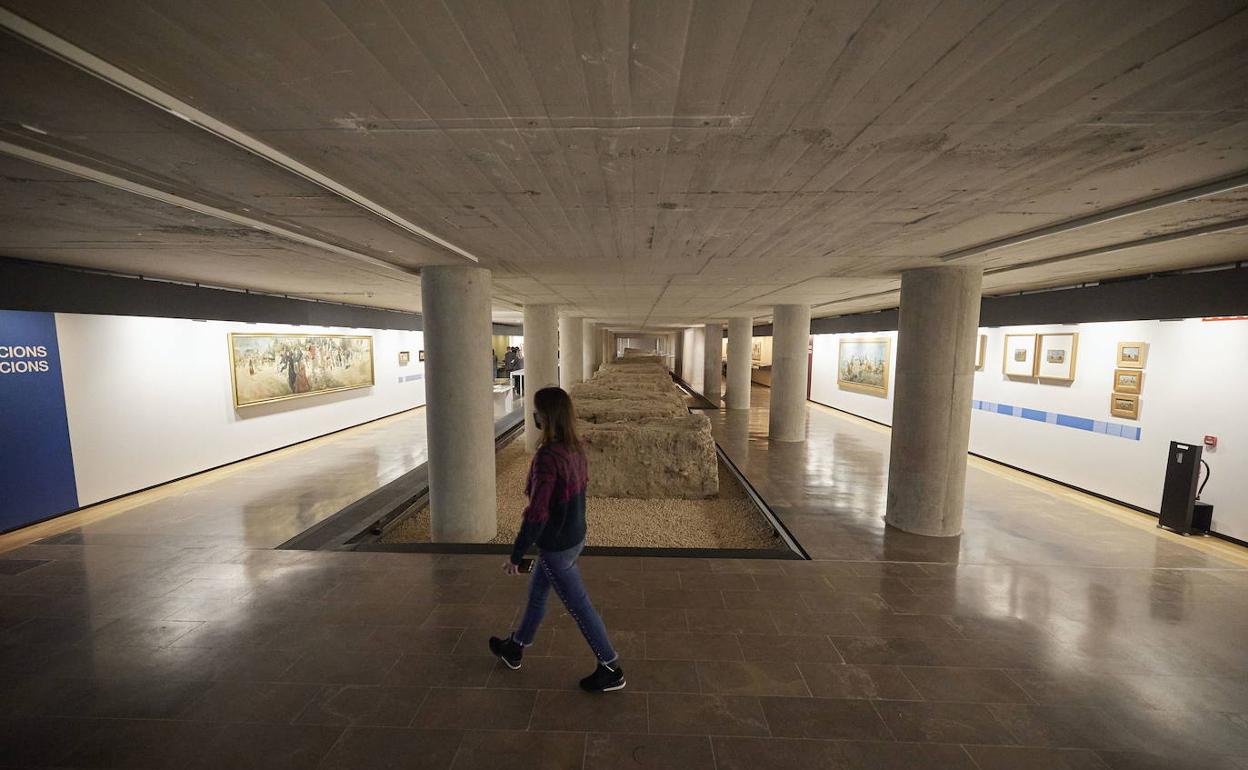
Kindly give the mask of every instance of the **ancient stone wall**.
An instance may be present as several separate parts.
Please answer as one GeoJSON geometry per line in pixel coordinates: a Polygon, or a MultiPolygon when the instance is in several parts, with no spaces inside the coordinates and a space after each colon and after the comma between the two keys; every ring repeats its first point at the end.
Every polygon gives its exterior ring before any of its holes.
{"type": "Polygon", "coordinates": [[[573,386],[570,390],[580,421],[579,427],[590,462],[589,495],[632,498],[708,498],[718,494],[718,464],[708,418],[702,413],[690,414],[684,396],[655,356],[637,356],[604,364],[588,381],[573,386]]]}

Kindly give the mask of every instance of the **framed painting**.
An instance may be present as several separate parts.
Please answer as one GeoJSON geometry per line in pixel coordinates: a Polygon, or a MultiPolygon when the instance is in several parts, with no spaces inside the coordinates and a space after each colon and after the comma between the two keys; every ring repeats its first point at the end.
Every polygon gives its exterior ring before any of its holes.
{"type": "Polygon", "coordinates": [[[410,351],[400,351],[398,355],[398,360],[399,366],[407,366],[410,361],[410,351]]]}
{"type": "Polygon", "coordinates": [[[978,344],[977,348],[974,368],[977,370],[983,370],[985,363],[986,355],[987,335],[978,335],[978,344]]]}
{"type": "Polygon", "coordinates": [[[424,350],[418,350],[418,360],[423,363],[426,359],[426,354],[424,350]]]}
{"type": "Polygon", "coordinates": [[[1117,367],[1123,368],[1144,369],[1145,361],[1147,350],[1147,343],[1139,341],[1119,342],[1117,346],[1117,367]]]}
{"type": "Polygon", "coordinates": [[[1009,377],[1020,377],[1031,378],[1036,376],[1036,363],[1037,334],[1006,334],[1004,344],[1003,373],[1009,377]]]}
{"type": "Polygon", "coordinates": [[[887,397],[891,352],[891,338],[855,339],[839,338],[837,380],[839,388],[883,397],[887,397]]]}
{"type": "Polygon", "coordinates": [[[374,385],[373,339],[369,336],[337,335],[292,335],[252,333],[232,333],[228,335],[234,404],[238,408],[374,385]]]}
{"type": "Polygon", "coordinates": [[[1112,416],[1130,419],[1138,419],[1140,406],[1140,400],[1138,395],[1115,393],[1111,395],[1111,403],[1110,412],[1112,416]]]}
{"type": "Polygon", "coordinates": [[[1037,357],[1037,378],[1056,381],[1073,382],[1075,378],[1078,342],[1078,333],[1051,333],[1039,335],[1039,353],[1037,357]]]}
{"type": "Polygon", "coordinates": [[[1130,394],[1139,395],[1142,390],[1142,383],[1143,371],[1132,369],[1115,369],[1113,391],[1120,394],[1130,394]]]}

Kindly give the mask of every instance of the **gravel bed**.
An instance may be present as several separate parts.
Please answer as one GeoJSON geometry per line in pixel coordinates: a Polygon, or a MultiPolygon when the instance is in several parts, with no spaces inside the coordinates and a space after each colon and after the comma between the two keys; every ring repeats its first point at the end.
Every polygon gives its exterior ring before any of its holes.
{"type": "MultiPolygon", "coordinates": [[[[741,487],[721,463],[719,497],[704,500],[660,499],[647,500],[601,497],[590,497],[587,502],[588,544],[596,546],[663,548],[707,548],[776,549],[781,547],[770,526],[752,504],[741,487]]],[[[511,543],[518,529],[526,500],[523,492],[530,459],[521,441],[514,441],[497,454],[497,504],[499,533],[491,543],[511,543]]],[[[381,538],[384,543],[430,543],[429,508],[422,505],[419,510],[410,510],[381,538]]]]}

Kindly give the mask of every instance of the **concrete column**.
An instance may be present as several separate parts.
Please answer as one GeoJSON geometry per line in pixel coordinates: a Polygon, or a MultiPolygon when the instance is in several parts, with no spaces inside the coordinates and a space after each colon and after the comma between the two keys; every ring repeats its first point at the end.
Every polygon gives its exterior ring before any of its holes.
{"type": "Polygon", "coordinates": [[[596,337],[597,325],[585,319],[583,323],[582,362],[582,376],[584,380],[590,379],[598,367],[596,337]]]}
{"type": "Polygon", "coordinates": [[[961,533],[972,392],[983,271],[980,267],[943,266],[903,272],[902,277],[886,519],[887,524],[911,533],[934,536],[953,536],[961,533]]]}
{"type": "Polygon", "coordinates": [[[421,270],[421,285],[426,384],[426,412],[432,541],[437,542],[487,542],[497,535],[497,516],[492,378],[487,369],[485,356],[489,351],[492,331],[490,309],[491,279],[489,270],[464,266],[428,266],[421,270]]]}
{"type": "Polygon", "coordinates": [[[769,417],[769,437],[776,441],[804,441],[806,437],[807,411],[806,396],[810,326],[810,307],[806,305],[776,305],[774,309],[773,338],[773,362],[769,417]]]}
{"type": "Polygon", "coordinates": [[[560,386],[567,391],[572,385],[583,381],[583,321],[581,317],[561,315],[559,321],[559,380],[560,386]]]}
{"type": "Polygon", "coordinates": [[[543,387],[558,385],[559,377],[557,360],[558,310],[556,305],[525,305],[523,321],[525,388],[524,402],[525,406],[525,445],[529,452],[535,451],[540,435],[533,423],[533,397],[537,390],[543,387]]]}
{"type": "Polygon", "coordinates": [[[728,409],[746,409],[750,408],[751,392],[752,333],[752,318],[748,317],[729,318],[728,329],[728,377],[726,399],[728,409]]]}
{"type": "Polygon", "coordinates": [[[703,384],[702,395],[717,406],[721,405],[722,397],[722,372],[723,328],[721,323],[707,323],[704,328],[703,371],[703,384]]]}

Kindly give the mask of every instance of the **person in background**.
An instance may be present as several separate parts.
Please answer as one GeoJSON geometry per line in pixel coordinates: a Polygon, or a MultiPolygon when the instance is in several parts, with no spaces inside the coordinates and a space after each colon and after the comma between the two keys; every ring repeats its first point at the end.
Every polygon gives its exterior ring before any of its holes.
{"type": "Polygon", "coordinates": [[[534,424],[541,432],[538,449],[532,461],[525,491],[529,501],[509,559],[502,567],[507,574],[515,576],[530,545],[536,543],[539,553],[532,571],[527,606],[518,629],[505,638],[490,637],[489,650],[513,670],[520,669],[524,648],[532,644],[543,618],[549,592],[552,587],[583,634],[598,663],[593,673],[579,681],[582,689],[592,692],[619,691],[627,685],[619,657],[611,644],[603,621],[592,605],[580,575],[576,560],[585,545],[587,528],[585,514],[587,479],[587,459],[575,429],[575,414],[570,396],[558,387],[546,387],[534,394],[534,424]]]}
{"type": "Polygon", "coordinates": [[[509,376],[514,371],[519,368],[517,365],[517,348],[510,346],[504,356],[503,364],[505,372],[509,376]]]}

